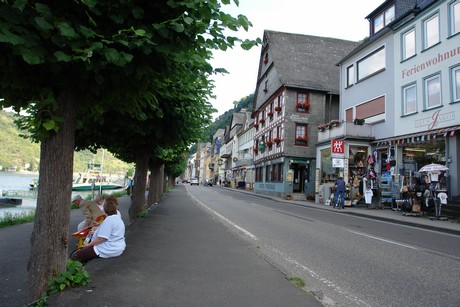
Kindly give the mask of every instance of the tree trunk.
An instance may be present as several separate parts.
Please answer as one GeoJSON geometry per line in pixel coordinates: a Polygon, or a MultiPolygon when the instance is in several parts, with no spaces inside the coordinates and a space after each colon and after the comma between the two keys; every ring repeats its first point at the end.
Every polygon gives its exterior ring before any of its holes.
{"type": "Polygon", "coordinates": [[[164,189],[165,185],[165,176],[164,169],[165,171],[165,166],[163,163],[160,167],[159,178],[159,182],[160,184],[159,189],[159,193],[158,198],[161,198],[163,195],[165,191],[164,189]]]}
{"type": "Polygon", "coordinates": [[[148,164],[150,154],[142,150],[136,150],[136,163],[134,179],[134,188],[132,192],[132,201],[131,205],[129,209],[129,218],[130,222],[134,220],[145,208],[146,200],[145,194],[146,188],[146,180],[147,176],[148,164]]]}
{"type": "Polygon", "coordinates": [[[55,115],[63,118],[59,131],[41,144],[38,192],[34,226],[31,238],[31,253],[28,264],[29,299],[33,301],[39,298],[42,292],[48,289],[47,282],[56,272],[60,273],[66,270],[66,261],[68,257],[68,243],[73,167],[75,131],[76,110],[75,97],[70,93],[62,93],[56,97],[60,106],[55,115]]]}
{"type": "Polygon", "coordinates": [[[159,188],[160,180],[161,180],[159,176],[160,172],[160,165],[158,161],[155,161],[151,163],[151,167],[150,168],[152,176],[153,184],[151,191],[152,203],[158,203],[159,201],[159,188]]]}

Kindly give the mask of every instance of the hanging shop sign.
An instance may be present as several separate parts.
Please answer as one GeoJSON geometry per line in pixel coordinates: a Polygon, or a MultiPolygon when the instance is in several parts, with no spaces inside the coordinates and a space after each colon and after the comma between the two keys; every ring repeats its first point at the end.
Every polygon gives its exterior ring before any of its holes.
{"type": "Polygon", "coordinates": [[[344,140],[331,140],[331,154],[336,157],[344,157],[345,149],[345,144],[344,140]]]}
{"type": "Polygon", "coordinates": [[[286,182],[290,182],[292,183],[294,179],[294,171],[293,169],[289,169],[287,172],[286,177],[286,182]]]}

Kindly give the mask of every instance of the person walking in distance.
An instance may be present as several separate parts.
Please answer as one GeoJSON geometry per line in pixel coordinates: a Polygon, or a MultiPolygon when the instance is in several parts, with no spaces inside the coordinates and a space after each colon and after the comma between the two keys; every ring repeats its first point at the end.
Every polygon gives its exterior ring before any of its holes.
{"type": "Polygon", "coordinates": [[[344,201],[345,183],[343,177],[339,177],[335,184],[336,189],[335,194],[334,205],[337,205],[338,199],[339,195],[340,196],[341,204],[340,204],[343,210],[344,208],[344,201]]]}

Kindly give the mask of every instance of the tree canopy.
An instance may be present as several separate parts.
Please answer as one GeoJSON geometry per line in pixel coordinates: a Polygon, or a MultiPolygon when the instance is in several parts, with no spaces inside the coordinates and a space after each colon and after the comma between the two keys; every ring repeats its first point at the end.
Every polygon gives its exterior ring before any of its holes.
{"type": "Polygon", "coordinates": [[[233,17],[221,11],[221,4],[229,4],[231,0],[152,1],[117,0],[113,1],[91,0],[59,1],[0,0],[0,67],[2,71],[0,78],[0,107],[12,107],[16,110],[26,109],[28,113],[19,123],[21,127],[28,130],[33,140],[41,143],[40,174],[36,216],[32,238],[32,250],[28,268],[29,272],[30,299],[38,298],[54,271],[64,271],[67,253],[69,214],[68,204],[70,200],[74,149],[106,147],[127,162],[136,161],[136,171],[144,170],[157,147],[168,149],[189,144],[197,137],[197,131],[209,120],[212,109],[207,101],[212,94],[213,83],[208,78],[210,74],[224,71],[209,64],[212,49],[226,50],[238,43],[246,49],[261,41],[241,41],[236,37],[225,35],[225,30],[247,29],[251,24],[243,15],[233,17]]]}

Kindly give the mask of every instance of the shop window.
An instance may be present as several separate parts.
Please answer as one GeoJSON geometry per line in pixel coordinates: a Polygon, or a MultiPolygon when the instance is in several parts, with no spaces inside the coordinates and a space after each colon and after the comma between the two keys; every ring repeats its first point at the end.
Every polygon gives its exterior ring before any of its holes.
{"type": "Polygon", "coordinates": [[[297,93],[296,111],[299,112],[309,113],[310,111],[310,107],[309,94],[307,93],[297,93]]]}
{"type": "Polygon", "coordinates": [[[410,58],[416,54],[415,35],[415,29],[411,29],[403,34],[402,37],[402,60],[406,60],[406,59],[410,58]]]}
{"type": "Polygon", "coordinates": [[[416,86],[414,83],[403,88],[403,115],[406,115],[414,113],[417,111],[416,92],[416,86]]]}
{"type": "Polygon", "coordinates": [[[381,48],[370,54],[357,62],[357,76],[358,82],[385,69],[386,62],[385,55],[385,47],[381,47],[381,48]]]}
{"type": "Polygon", "coordinates": [[[451,75],[452,85],[452,92],[453,96],[452,98],[452,102],[460,102],[460,66],[458,66],[454,68],[453,67],[451,75]]]}
{"type": "Polygon", "coordinates": [[[308,125],[302,124],[296,124],[295,129],[295,145],[304,146],[308,146],[308,125]]]}
{"type": "Polygon", "coordinates": [[[423,22],[423,39],[424,49],[427,49],[435,45],[440,42],[439,25],[439,16],[440,15],[436,14],[431,16],[423,22]]]}
{"type": "Polygon", "coordinates": [[[460,0],[459,0],[452,2],[449,7],[450,13],[450,35],[454,35],[460,33],[460,0]]]}
{"type": "Polygon", "coordinates": [[[441,106],[442,101],[441,98],[441,79],[440,75],[436,75],[429,77],[424,80],[424,91],[425,109],[430,109],[436,107],[441,106]]]}

